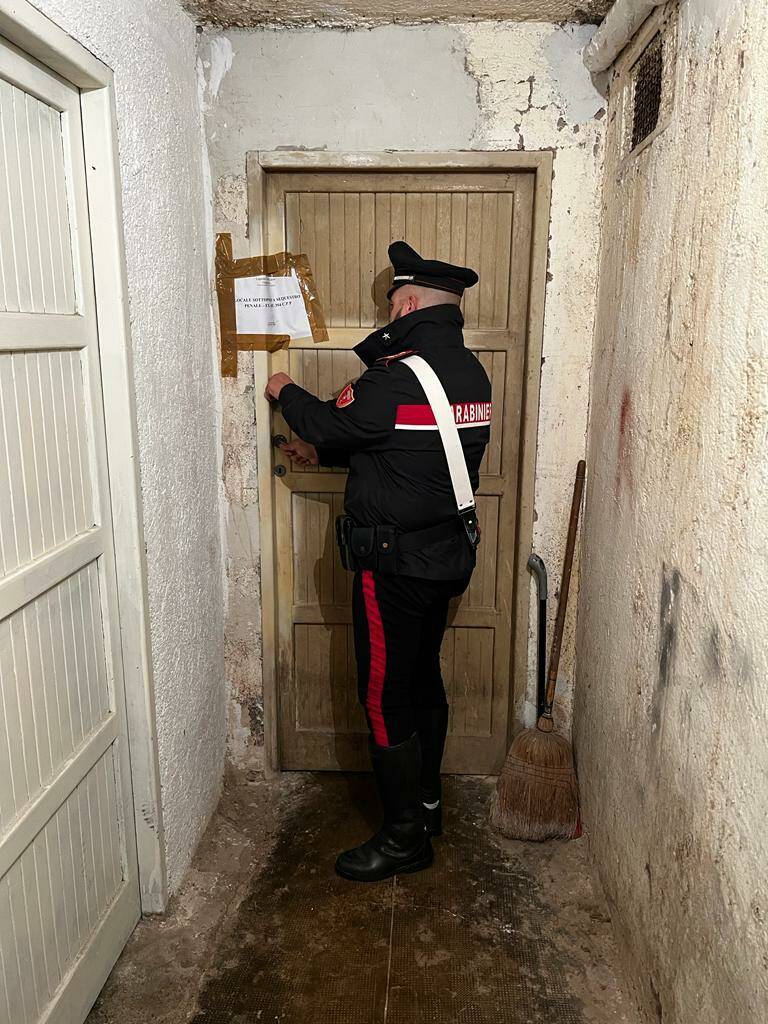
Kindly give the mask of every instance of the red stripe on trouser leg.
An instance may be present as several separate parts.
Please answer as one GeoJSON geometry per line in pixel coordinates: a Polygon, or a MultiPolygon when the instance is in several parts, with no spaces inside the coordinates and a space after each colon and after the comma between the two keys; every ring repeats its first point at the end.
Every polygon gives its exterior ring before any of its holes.
{"type": "Polygon", "coordinates": [[[379,606],[376,596],[374,578],[371,570],[362,570],[362,586],[369,636],[370,660],[368,684],[365,703],[372,729],[375,742],[380,746],[389,746],[388,736],[382,710],[382,698],[386,666],[386,644],[379,606]]]}

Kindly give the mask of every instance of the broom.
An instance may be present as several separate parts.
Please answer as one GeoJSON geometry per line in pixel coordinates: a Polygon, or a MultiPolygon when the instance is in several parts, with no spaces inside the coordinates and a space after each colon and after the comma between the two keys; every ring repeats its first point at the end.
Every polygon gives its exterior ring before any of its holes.
{"type": "Polygon", "coordinates": [[[523,730],[513,740],[491,801],[491,825],[505,837],[522,840],[571,839],[580,833],[578,789],[571,746],[564,738],[555,733],[552,713],[567,605],[570,580],[586,468],[583,459],[577,467],[554,634],[548,674],[545,703],[534,728],[523,730]]]}

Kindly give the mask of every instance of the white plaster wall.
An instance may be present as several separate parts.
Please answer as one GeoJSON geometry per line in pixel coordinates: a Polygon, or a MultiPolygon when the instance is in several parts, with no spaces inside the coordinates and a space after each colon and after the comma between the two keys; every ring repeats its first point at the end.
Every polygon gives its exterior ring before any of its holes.
{"type": "Polygon", "coordinates": [[[149,581],[150,618],[164,822],[170,887],[176,888],[219,796],[223,768],[224,738],[223,600],[218,471],[219,426],[211,335],[204,206],[202,143],[195,70],[195,26],[172,0],[35,0],[38,7],[114,70],[139,440],[139,449],[149,581]]]}
{"type": "MultiPolygon", "coordinates": [[[[202,35],[199,56],[204,88],[205,121],[215,198],[215,229],[232,232],[236,256],[246,254],[245,154],[250,149],[315,148],[333,151],[507,149],[554,149],[555,164],[536,492],[535,549],[544,557],[554,580],[559,580],[572,481],[577,460],[584,455],[596,276],[603,99],[594,89],[579,56],[593,28],[545,24],[481,23],[445,26],[393,26],[353,31],[296,30],[208,31],[202,35]]],[[[258,601],[258,499],[255,480],[253,424],[264,408],[252,388],[248,356],[240,356],[240,378],[224,384],[224,452],[229,521],[227,668],[233,695],[232,731],[236,755],[248,754],[261,740],[260,643],[258,601]]],[[[574,602],[569,616],[563,654],[559,724],[566,733],[570,727],[574,602]]],[[[529,693],[533,694],[535,621],[531,622],[529,693]]],[[[528,722],[534,715],[530,702],[520,710],[528,722]]]]}
{"type": "Polygon", "coordinates": [[[768,1017],[768,940],[765,883],[768,846],[768,585],[766,533],[768,518],[768,290],[768,132],[767,7],[733,0],[689,0],[681,5],[674,110],[668,129],[620,172],[616,165],[616,103],[612,103],[606,171],[603,251],[592,391],[583,581],[580,593],[576,749],[589,840],[647,1020],[656,1024],[754,1024],[768,1017]]]}

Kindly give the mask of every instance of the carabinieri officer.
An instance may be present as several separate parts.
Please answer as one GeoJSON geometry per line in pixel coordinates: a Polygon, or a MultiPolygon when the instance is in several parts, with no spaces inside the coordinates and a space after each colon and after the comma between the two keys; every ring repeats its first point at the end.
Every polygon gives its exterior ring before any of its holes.
{"type": "Polygon", "coordinates": [[[368,369],[333,400],[323,402],[280,373],[269,378],[266,395],[278,401],[285,419],[297,437],[283,448],[295,462],[348,468],[344,516],[337,525],[344,564],[353,570],[353,620],[359,692],[371,733],[371,761],[384,812],[384,825],[371,839],[339,856],[335,869],[345,878],[369,882],[429,867],[433,858],[430,837],[442,834],[440,771],[448,723],[448,706],[440,668],[440,649],[446,625],[449,600],[465,591],[475,564],[476,538],[459,516],[444,448],[433,411],[414,372],[400,360],[416,352],[435,371],[452,407],[473,491],[477,490],[480,464],[490,435],[491,385],[479,360],[464,346],[461,295],[479,279],[474,270],[423,258],[402,240],[388,247],[395,274],[388,296],[391,322],[362,341],[354,350],[368,369]]]}

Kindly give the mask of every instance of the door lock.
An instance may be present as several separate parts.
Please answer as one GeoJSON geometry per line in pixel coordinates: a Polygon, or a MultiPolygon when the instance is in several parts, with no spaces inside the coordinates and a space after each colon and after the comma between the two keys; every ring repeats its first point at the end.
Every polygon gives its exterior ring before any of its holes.
{"type": "Polygon", "coordinates": [[[279,464],[274,466],[273,470],[273,474],[278,477],[282,477],[285,476],[287,471],[285,465],[279,464]]]}

